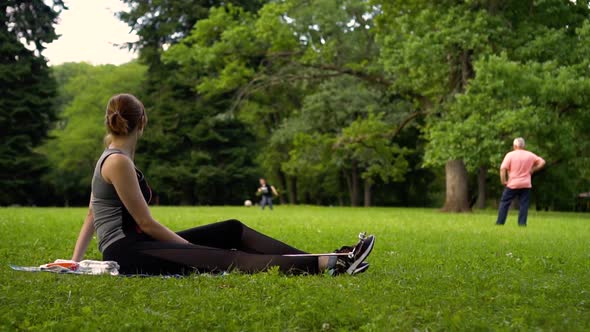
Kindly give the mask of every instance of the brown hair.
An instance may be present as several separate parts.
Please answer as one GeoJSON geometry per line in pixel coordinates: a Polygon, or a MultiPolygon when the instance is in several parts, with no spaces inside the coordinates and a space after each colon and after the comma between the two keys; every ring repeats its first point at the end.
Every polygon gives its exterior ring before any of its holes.
{"type": "Polygon", "coordinates": [[[111,97],[107,104],[105,119],[105,122],[109,135],[121,136],[125,136],[132,132],[138,127],[142,128],[145,124],[145,110],[141,101],[131,94],[118,94],[111,97]]]}

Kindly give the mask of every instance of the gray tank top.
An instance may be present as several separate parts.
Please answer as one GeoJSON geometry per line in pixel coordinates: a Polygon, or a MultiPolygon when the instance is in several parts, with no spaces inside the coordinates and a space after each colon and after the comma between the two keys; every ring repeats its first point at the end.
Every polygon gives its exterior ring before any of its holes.
{"type": "MultiPolygon", "coordinates": [[[[125,237],[127,232],[132,231],[141,233],[141,231],[121,201],[113,185],[106,182],[101,174],[101,169],[104,162],[107,157],[113,154],[123,154],[122,150],[114,149],[106,149],[97,162],[92,179],[92,210],[94,218],[94,226],[97,234],[99,251],[103,252],[111,244],[125,237]]],[[[151,196],[151,191],[141,172],[136,169],[141,191],[148,203],[151,196]]]]}

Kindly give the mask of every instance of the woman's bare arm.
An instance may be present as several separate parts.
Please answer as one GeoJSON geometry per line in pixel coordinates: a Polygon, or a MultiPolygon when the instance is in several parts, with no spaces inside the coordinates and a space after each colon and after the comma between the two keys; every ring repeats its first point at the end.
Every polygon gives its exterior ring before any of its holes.
{"type": "Polygon", "coordinates": [[[72,256],[72,260],[77,262],[83,259],[89,244],[95,231],[94,224],[93,225],[94,220],[92,210],[92,195],[91,195],[88,212],[81,229],[77,239],[73,255],[72,256]]]}
{"type": "Polygon", "coordinates": [[[114,154],[104,161],[101,173],[104,179],[113,184],[119,197],[131,215],[143,232],[160,241],[180,243],[190,243],[158,222],[152,217],[147,204],[141,192],[135,169],[133,163],[127,156],[120,154],[114,154]]]}

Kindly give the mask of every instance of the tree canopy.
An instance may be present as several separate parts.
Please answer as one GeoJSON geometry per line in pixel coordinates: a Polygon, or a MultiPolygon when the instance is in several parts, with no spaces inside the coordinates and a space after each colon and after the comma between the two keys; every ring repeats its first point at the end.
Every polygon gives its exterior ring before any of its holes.
{"type": "MultiPolygon", "coordinates": [[[[443,205],[446,211],[469,211],[473,205],[483,209],[494,191],[499,191],[498,168],[514,137],[524,136],[529,148],[549,161],[547,168],[534,177],[534,199],[538,208],[571,209],[577,193],[590,190],[588,103],[590,10],[588,1],[516,1],[512,0],[432,1],[415,0],[211,1],[158,0],[150,2],[125,0],[130,9],[117,15],[139,34],[139,41],[128,46],[139,51],[139,62],[117,67],[94,67],[82,64],[55,67],[54,74],[60,85],[59,98],[51,100],[53,112],[61,114],[52,133],[56,138],[39,151],[55,151],[45,178],[50,187],[74,203],[82,199],[90,172],[86,173],[100,149],[100,118],[91,110],[102,108],[110,94],[123,90],[135,92],[148,108],[149,125],[138,152],[137,164],[144,170],[164,204],[233,204],[252,197],[258,176],[267,177],[278,188],[283,202],[352,205],[443,205]],[[85,127],[92,117],[99,124],[85,127]],[[84,92],[74,88],[91,84],[84,92]]],[[[13,32],[17,36],[28,33],[26,29],[13,32]]]]}

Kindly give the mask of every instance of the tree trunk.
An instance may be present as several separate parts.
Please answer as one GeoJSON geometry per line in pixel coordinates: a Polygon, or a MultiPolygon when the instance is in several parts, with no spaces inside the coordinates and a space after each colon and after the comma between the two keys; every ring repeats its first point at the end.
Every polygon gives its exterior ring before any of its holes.
{"type": "Polygon", "coordinates": [[[446,188],[446,194],[445,203],[442,209],[445,212],[466,212],[470,211],[468,196],[468,173],[462,160],[450,160],[445,164],[446,188]]]}
{"type": "MultiPolygon", "coordinates": [[[[281,171],[279,169],[278,173],[280,185],[280,188],[282,188],[286,189],[287,187],[287,182],[285,174],[281,171]]],[[[285,195],[283,193],[279,192],[279,200],[280,204],[284,204],[286,203],[285,199],[285,195]]]]}
{"type": "Polygon", "coordinates": [[[351,174],[351,188],[352,186],[351,195],[351,206],[355,207],[360,205],[359,204],[359,185],[360,187],[358,172],[357,165],[355,161],[353,161],[351,167],[352,165],[351,174]]]}
{"type": "MultiPolygon", "coordinates": [[[[194,194],[193,196],[194,189],[192,186],[186,185],[184,187],[183,185],[180,201],[180,205],[186,206],[193,205],[195,201],[194,198],[194,194]]],[[[206,202],[206,204],[210,204],[210,202],[206,202]]],[[[198,202],[201,204],[204,202],[198,202]]]]}
{"type": "Polygon", "coordinates": [[[309,191],[306,191],[304,194],[304,200],[303,204],[312,204],[312,202],[311,195],[309,191]]]}
{"type": "Polygon", "coordinates": [[[471,57],[473,52],[470,50],[466,50],[461,53],[461,90],[464,91],[467,85],[469,80],[474,77],[473,72],[473,67],[471,63],[471,57]]]}
{"type": "Polygon", "coordinates": [[[478,195],[477,200],[475,206],[478,209],[485,209],[486,205],[486,180],[488,169],[484,166],[480,166],[478,173],[478,195]]]}
{"type": "Polygon", "coordinates": [[[346,182],[350,202],[352,202],[353,193],[352,189],[352,185],[351,176],[348,174],[343,170],[342,173],[344,178],[346,182]]]}
{"type": "Polygon", "coordinates": [[[365,180],[364,185],[364,206],[366,207],[370,207],[371,205],[371,194],[372,184],[370,180],[365,180]]]}
{"type": "Polygon", "coordinates": [[[297,204],[296,200],[297,196],[296,179],[296,178],[292,176],[288,176],[288,186],[287,184],[288,190],[288,194],[289,204],[293,205],[297,204]]]}

